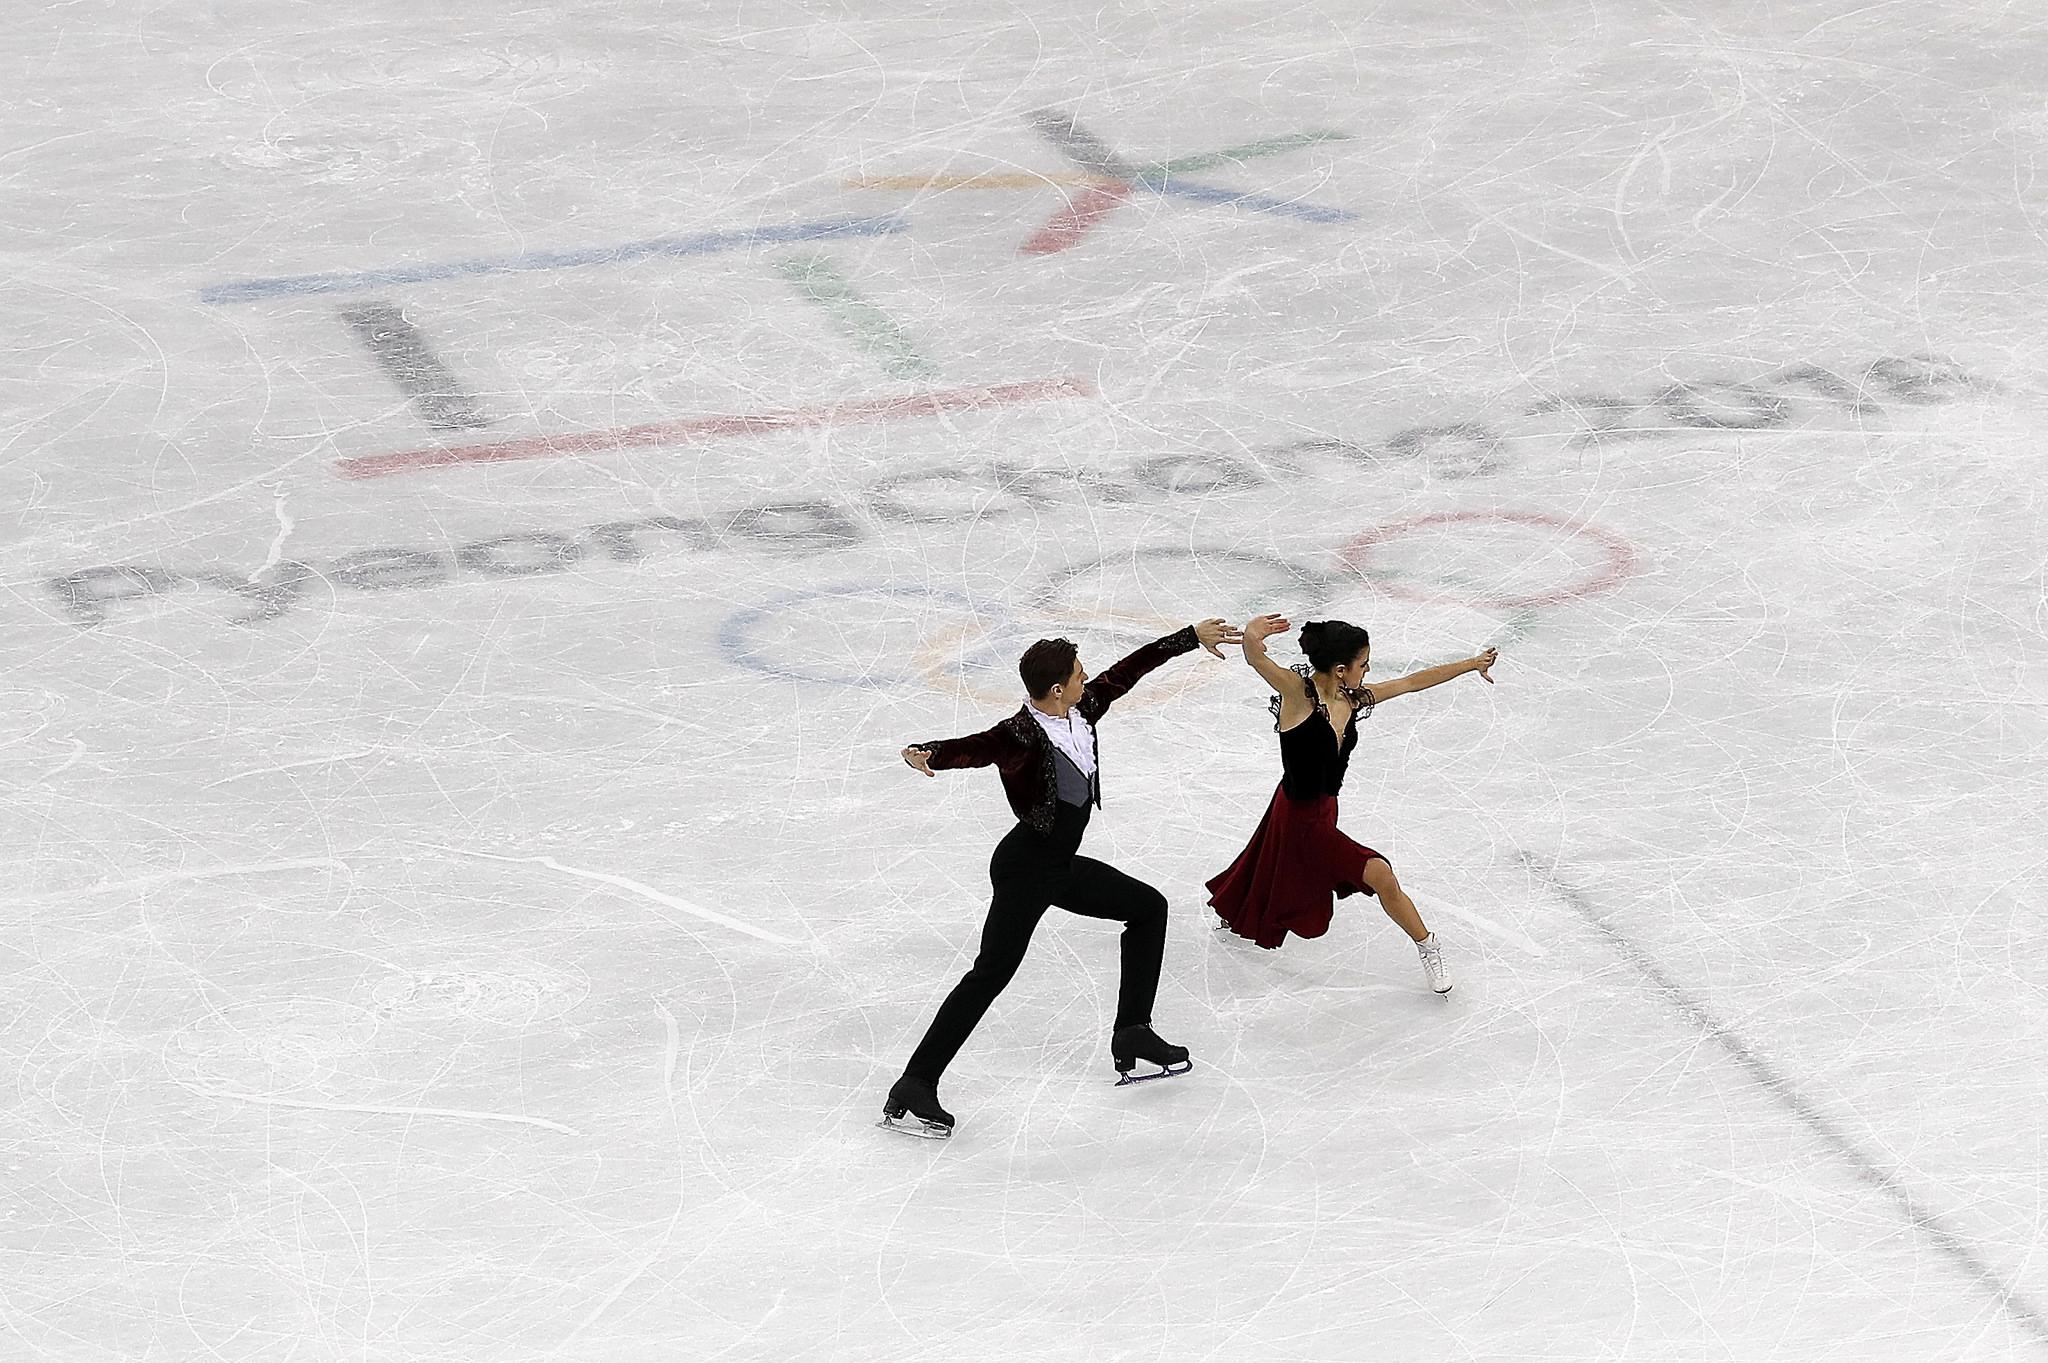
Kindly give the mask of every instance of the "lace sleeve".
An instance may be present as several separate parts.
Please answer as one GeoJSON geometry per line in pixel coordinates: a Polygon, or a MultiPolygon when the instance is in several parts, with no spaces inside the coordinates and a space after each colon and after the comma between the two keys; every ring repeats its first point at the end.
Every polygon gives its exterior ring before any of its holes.
{"type": "Polygon", "coordinates": [[[1353,721],[1369,718],[1377,701],[1369,687],[1347,688],[1346,697],[1354,706],[1353,721]]]}
{"type": "MultiPolygon", "coordinates": [[[[1302,678],[1305,694],[1312,707],[1320,709],[1319,699],[1315,691],[1311,672],[1305,665],[1290,669],[1302,678]]],[[[1275,732],[1280,732],[1280,720],[1282,708],[1282,698],[1276,693],[1268,699],[1269,708],[1273,718],[1275,732]]]]}

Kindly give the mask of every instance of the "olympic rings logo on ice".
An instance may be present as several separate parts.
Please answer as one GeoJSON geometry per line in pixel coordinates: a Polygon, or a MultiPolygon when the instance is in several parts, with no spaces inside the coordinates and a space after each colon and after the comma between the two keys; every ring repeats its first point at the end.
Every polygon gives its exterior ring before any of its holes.
{"type": "MultiPolygon", "coordinates": [[[[882,690],[924,685],[978,704],[1001,704],[1016,697],[1015,657],[1035,637],[1058,634],[1074,638],[1086,655],[1105,661],[1198,617],[1283,609],[1294,614],[1352,614],[1382,631],[1381,666],[1403,671],[1408,654],[1416,667],[1440,652],[1512,644],[1532,629],[1540,610],[1617,589],[1639,562],[1634,546],[1610,530],[1548,513],[1525,511],[1463,511],[1416,517],[1367,530],[1321,565],[1285,554],[1224,547],[1145,546],[1086,559],[1053,571],[1018,601],[982,599],[922,583],[855,582],[800,589],[732,612],[718,630],[719,649],[736,666],[790,680],[882,690]],[[1146,602],[1150,609],[1130,611],[1121,602],[1146,602]]],[[[1193,668],[1151,689],[1162,703],[1214,683],[1216,672],[1193,668]]]]}

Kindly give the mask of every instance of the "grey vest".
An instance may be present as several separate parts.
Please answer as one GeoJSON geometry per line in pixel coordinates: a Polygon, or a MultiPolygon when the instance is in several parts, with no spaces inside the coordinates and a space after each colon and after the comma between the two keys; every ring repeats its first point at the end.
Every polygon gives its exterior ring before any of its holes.
{"type": "Polygon", "coordinates": [[[1067,754],[1056,745],[1050,745],[1052,752],[1057,783],[1057,798],[1067,804],[1086,806],[1093,802],[1096,788],[1095,778],[1084,774],[1067,754]]]}

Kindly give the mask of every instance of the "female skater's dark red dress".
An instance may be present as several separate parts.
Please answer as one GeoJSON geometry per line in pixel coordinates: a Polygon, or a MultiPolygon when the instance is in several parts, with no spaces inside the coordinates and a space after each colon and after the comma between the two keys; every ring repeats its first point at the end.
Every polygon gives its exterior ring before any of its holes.
{"type": "Polygon", "coordinates": [[[1291,729],[1279,731],[1280,697],[1271,700],[1282,756],[1283,778],[1247,847],[1227,870],[1207,882],[1211,904],[1227,927],[1265,948],[1278,948],[1290,931],[1301,937],[1321,937],[1330,925],[1335,896],[1375,893],[1360,879],[1366,860],[1382,855],[1337,831],[1338,795],[1357,736],[1357,719],[1369,715],[1374,704],[1369,691],[1361,692],[1340,743],[1307,669],[1297,669],[1314,710],[1309,719],[1291,729]]]}

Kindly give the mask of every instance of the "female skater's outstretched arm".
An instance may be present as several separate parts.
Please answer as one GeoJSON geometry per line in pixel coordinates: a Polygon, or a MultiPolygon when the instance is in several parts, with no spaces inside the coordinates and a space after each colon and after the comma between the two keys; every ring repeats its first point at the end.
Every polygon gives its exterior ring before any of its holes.
{"type": "Polygon", "coordinates": [[[1290,622],[1279,614],[1265,614],[1251,618],[1242,629],[1242,650],[1245,659],[1283,699],[1299,697],[1301,690],[1301,680],[1298,674],[1272,660],[1265,650],[1264,639],[1290,628],[1290,622]]]}
{"type": "MultiPolygon", "coordinates": [[[[1264,639],[1292,627],[1287,618],[1273,613],[1254,617],[1242,628],[1244,657],[1281,698],[1280,728],[1287,729],[1306,717],[1312,707],[1297,674],[1273,661],[1265,652],[1264,639]]],[[[1426,669],[1367,687],[1361,687],[1369,649],[1361,647],[1356,657],[1334,671],[1340,686],[1360,687],[1365,700],[1373,705],[1396,696],[1424,690],[1469,672],[1477,672],[1491,685],[1490,669],[1497,658],[1497,650],[1490,648],[1475,657],[1426,669]]]]}
{"type": "Polygon", "coordinates": [[[1421,670],[1387,682],[1373,684],[1370,688],[1375,702],[1383,702],[1391,697],[1427,689],[1470,672],[1476,672],[1489,684],[1494,684],[1489,670],[1497,659],[1497,648],[1488,648],[1481,654],[1474,657],[1421,670]]]}
{"type": "Polygon", "coordinates": [[[1243,626],[1241,645],[1244,658],[1279,696],[1282,710],[1278,720],[1281,728],[1291,728],[1305,718],[1311,709],[1299,674],[1273,660],[1265,650],[1265,639],[1290,628],[1290,622],[1278,613],[1254,616],[1243,626]]]}

